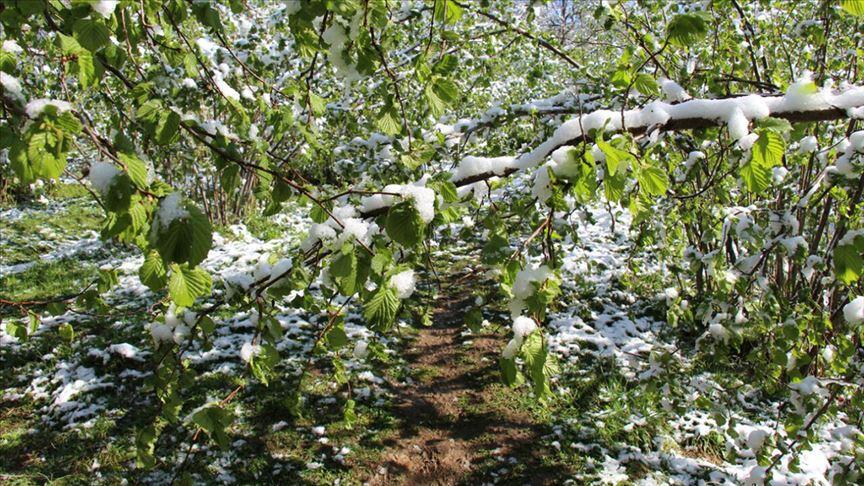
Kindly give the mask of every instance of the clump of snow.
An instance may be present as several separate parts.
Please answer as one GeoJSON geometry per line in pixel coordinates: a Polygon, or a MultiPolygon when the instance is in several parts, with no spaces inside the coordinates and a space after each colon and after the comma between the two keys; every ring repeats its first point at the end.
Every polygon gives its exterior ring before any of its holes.
{"type": "Polygon", "coordinates": [[[532,150],[514,159],[507,157],[499,157],[495,159],[464,158],[453,173],[452,181],[457,182],[475,175],[491,172],[502,176],[505,168],[526,169],[535,167],[543,163],[551,152],[563,145],[576,142],[594,130],[603,129],[607,132],[643,127],[662,126],[673,120],[702,119],[714,120],[726,124],[731,137],[737,141],[748,135],[751,122],[773,115],[785,114],[803,111],[836,108],[851,110],[864,107],[864,86],[846,86],[837,94],[827,87],[819,89],[803,76],[782,96],[768,96],[752,95],[722,99],[691,99],[676,104],[653,102],[642,108],[621,111],[600,109],[571,119],[560,125],[552,136],[532,150]],[[501,161],[491,165],[491,160],[501,161]]]}
{"type": "Polygon", "coordinates": [[[522,343],[522,339],[517,337],[513,337],[507,344],[502,352],[502,356],[506,359],[513,359],[516,355],[521,347],[522,343]]]}
{"type": "Polygon", "coordinates": [[[843,311],[844,317],[847,322],[852,325],[858,325],[864,322],[864,296],[859,296],[844,306],[843,311]]]}
{"type": "Polygon", "coordinates": [[[818,142],[816,136],[807,136],[800,140],[799,145],[799,151],[802,153],[810,153],[815,152],[818,148],[818,142]]]}
{"type": "Polygon", "coordinates": [[[110,18],[120,0],[98,0],[90,4],[92,9],[106,19],[110,18]]]}
{"type": "Polygon", "coordinates": [[[514,298],[509,305],[509,309],[513,318],[517,318],[525,307],[525,300],[529,298],[534,293],[536,286],[541,285],[552,275],[551,269],[545,265],[537,267],[528,267],[518,272],[511,290],[514,298]]]}
{"type": "Polygon", "coordinates": [[[247,342],[242,345],[240,352],[240,356],[243,361],[249,363],[252,359],[252,358],[260,353],[262,349],[260,345],[254,344],[247,342]]]}
{"type": "Polygon", "coordinates": [[[352,354],[355,359],[361,359],[365,358],[368,354],[368,345],[367,341],[363,340],[358,340],[355,344],[352,354]]]}
{"type": "Polygon", "coordinates": [[[158,220],[158,224],[160,228],[164,229],[168,228],[173,221],[188,217],[190,213],[184,208],[182,195],[178,192],[174,192],[165,197],[160,203],[158,211],[155,219],[158,220]]]}
{"type": "Polygon", "coordinates": [[[110,188],[114,181],[114,178],[122,172],[112,164],[103,162],[96,162],[91,165],[89,173],[89,179],[91,184],[103,197],[107,195],[110,188]]]}
{"type": "Polygon", "coordinates": [[[53,106],[56,110],[58,114],[71,110],[72,106],[70,103],[61,100],[40,98],[29,102],[25,107],[25,111],[28,117],[29,118],[34,119],[40,116],[48,105],[53,106]]]}
{"type": "Polygon", "coordinates": [[[339,220],[342,224],[341,232],[335,243],[340,246],[344,243],[355,239],[365,243],[369,241],[370,231],[373,235],[372,224],[368,223],[360,218],[347,218],[339,220]]]}
{"type": "Polygon", "coordinates": [[[19,54],[23,52],[23,50],[19,44],[14,40],[8,39],[3,41],[1,50],[7,52],[14,54],[19,54]]]}
{"type": "Polygon", "coordinates": [[[682,102],[692,98],[677,82],[662,77],[659,81],[661,92],[663,93],[665,101],[674,102],[682,102]]]}
{"type": "MultiPolygon", "coordinates": [[[[423,221],[428,224],[434,219],[435,211],[435,193],[432,189],[425,187],[426,176],[413,184],[402,185],[396,184],[391,184],[384,187],[381,192],[386,193],[399,194],[402,196],[413,200],[414,205],[423,221]]],[[[392,206],[397,201],[397,197],[390,194],[376,194],[365,197],[361,200],[362,212],[368,213],[384,207],[392,206]]]]}
{"type": "Polygon", "coordinates": [[[709,325],[708,332],[716,339],[720,341],[727,341],[729,337],[729,330],[721,324],[716,322],[709,325]]]}
{"type": "Polygon", "coordinates": [[[765,441],[768,436],[768,432],[762,429],[757,428],[750,431],[747,437],[747,443],[749,448],[756,454],[762,447],[765,441]]]}
{"type": "Polygon", "coordinates": [[[127,359],[141,360],[139,355],[141,352],[138,348],[128,343],[121,343],[119,344],[113,344],[109,347],[109,351],[117,354],[127,359]]]}
{"type": "Polygon", "coordinates": [[[154,322],[149,325],[149,330],[153,339],[155,343],[164,342],[169,342],[173,340],[173,328],[166,324],[154,322]]]}
{"type": "Polygon", "coordinates": [[[311,226],[307,237],[301,245],[301,249],[305,251],[310,250],[317,242],[326,242],[336,238],[336,230],[327,224],[317,223],[311,226]]]}
{"type": "Polygon", "coordinates": [[[23,93],[23,89],[18,79],[5,72],[0,72],[0,84],[5,92],[17,102],[23,105],[26,99],[23,93]]]}
{"type": "Polygon", "coordinates": [[[508,169],[514,168],[513,161],[513,157],[506,156],[490,158],[471,156],[467,156],[462,159],[457,167],[453,172],[452,178],[456,181],[464,180],[477,175],[490,173],[501,176],[505,174],[508,169]]]}
{"type": "Polygon", "coordinates": [[[215,71],[213,75],[213,80],[216,86],[221,93],[227,98],[233,101],[240,101],[240,94],[224,80],[223,74],[219,71],[215,71]]]}
{"type": "Polygon", "coordinates": [[[810,375],[801,380],[801,381],[790,384],[789,387],[804,396],[808,396],[813,394],[819,392],[821,388],[818,380],[815,376],[810,375]]]}
{"type": "Polygon", "coordinates": [[[407,299],[412,295],[415,289],[416,279],[414,271],[410,269],[394,275],[390,278],[390,285],[396,293],[397,297],[400,299],[407,299]]]}
{"type": "Polygon", "coordinates": [[[512,329],[516,337],[523,339],[529,335],[538,328],[535,322],[532,318],[523,316],[519,316],[513,320],[512,329]]]}

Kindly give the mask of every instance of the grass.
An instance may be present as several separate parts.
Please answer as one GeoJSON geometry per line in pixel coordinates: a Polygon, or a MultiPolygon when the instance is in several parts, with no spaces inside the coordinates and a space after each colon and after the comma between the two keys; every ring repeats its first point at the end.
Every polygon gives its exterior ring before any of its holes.
{"type": "Polygon", "coordinates": [[[77,293],[98,276],[98,267],[93,264],[88,264],[77,259],[64,259],[44,263],[40,262],[23,272],[0,278],[0,298],[17,301],[40,300],[50,299],[69,294],[77,293]]]}

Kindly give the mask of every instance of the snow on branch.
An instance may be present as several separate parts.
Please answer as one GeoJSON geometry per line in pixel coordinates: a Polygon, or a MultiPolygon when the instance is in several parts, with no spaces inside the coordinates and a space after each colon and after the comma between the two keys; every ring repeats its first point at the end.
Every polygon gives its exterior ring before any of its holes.
{"type": "Polygon", "coordinates": [[[749,135],[750,122],[771,116],[794,122],[825,121],[846,118],[864,118],[864,87],[852,86],[835,92],[825,89],[817,90],[809,80],[796,82],[784,96],[751,95],[726,99],[694,99],[676,104],[655,101],[642,108],[621,111],[599,110],[571,119],[559,126],[551,137],[531,151],[517,157],[501,157],[489,158],[469,156],[464,158],[454,170],[452,180],[457,188],[498,176],[502,177],[540,165],[557,148],[582,142],[593,142],[595,131],[602,129],[605,133],[625,131],[635,135],[649,133],[726,126],[733,139],[740,141],[749,135]]]}

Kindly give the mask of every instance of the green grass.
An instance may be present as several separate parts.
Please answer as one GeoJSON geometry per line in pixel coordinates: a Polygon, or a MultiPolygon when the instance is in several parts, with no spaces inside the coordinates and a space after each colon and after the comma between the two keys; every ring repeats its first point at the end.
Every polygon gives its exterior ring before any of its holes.
{"type": "Polygon", "coordinates": [[[38,263],[29,269],[19,273],[0,278],[0,297],[14,301],[45,300],[79,292],[98,276],[98,268],[93,264],[89,264],[76,259],[64,259],[43,263],[38,263]]]}

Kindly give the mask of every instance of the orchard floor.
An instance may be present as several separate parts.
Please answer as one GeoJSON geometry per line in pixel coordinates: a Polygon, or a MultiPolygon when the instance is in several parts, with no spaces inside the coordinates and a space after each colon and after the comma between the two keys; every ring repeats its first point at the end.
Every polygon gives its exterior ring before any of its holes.
{"type": "MultiPolygon", "coordinates": [[[[221,399],[239,386],[242,390],[229,404],[236,418],[229,430],[230,446],[224,451],[180,422],[166,427],[155,447],[157,463],[153,470],[136,467],[134,433],[153,419],[159,405],[144,385],[152,373],[152,342],[145,325],[153,320],[149,308],[161,298],[140,285],[136,273],[142,257],[127,247],[99,241],[101,213],[78,188],[61,185],[44,201],[0,208],[0,300],[46,300],[75,293],[99,275],[99,268],[118,268],[119,285],[105,295],[105,307],[93,312],[40,310],[36,329],[26,341],[9,335],[7,323],[27,322],[14,307],[1,306],[0,315],[0,484],[167,484],[179,479],[198,484],[668,484],[734,484],[742,482],[757,463],[745,444],[748,431],[757,427],[776,430],[779,399],[747,385],[749,371],[697,358],[693,348],[696,336],[683,334],[666,323],[661,264],[643,255],[631,255],[625,214],[595,207],[582,214],[579,242],[563,241],[563,294],[545,326],[551,350],[561,364],[550,401],[538,403],[527,386],[509,388],[500,383],[497,358],[510,336],[508,311],[491,297],[492,280],[483,276],[473,229],[454,225],[450,237],[463,242],[450,253],[438,249],[431,255],[439,276],[427,275],[417,296],[434,310],[431,327],[403,321],[384,336],[368,330],[354,308],[345,321],[349,341],[365,339],[382,345],[366,359],[352,359],[350,345],[340,352],[353,386],[338,385],[329,356],[311,352],[320,321],[296,309],[280,308],[277,317],[285,334],[280,350],[279,378],[266,386],[249,379],[239,352],[255,331],[247,313],[227,309],[215,316],[217,328],[210,351],[194,346],[185,356],[201,378],[184,392],[190,400],[179,417],[208,400],[221,399]],[[300,415],[293,415],[287,399],[296,385],[298,368],[308,359],[315,364],[300,415]],[[484,299],[484,324],[472,332],[463,321],[477,299],[484,299]],[[678,361],[663,371],[649,357],[657,350],[672,351],[678,361]],[[733,428],[717,425],[711,413],[720,406],[737,421],[733,428]],[[346,424],[341,407],[349,397],[356,401],[357,423],[346,424]],[[64,322],[73,325],[74,339],[64,338],[58,330],[64,322]],[[675,384],[676,396],[665,393],[661,383],[675,384]]],[[[302,207],[274,217],[221,229],[205,265],[217,283],[253,269],[267,255],[288,255],[307,225],[302,207]]],[[[774,475],[791,484],[819,483],[831,477],[827,459],[840,460],[844,416],[827,418],[812,451],[804,453],[797,473],[781,462],[774,475]]]]}

